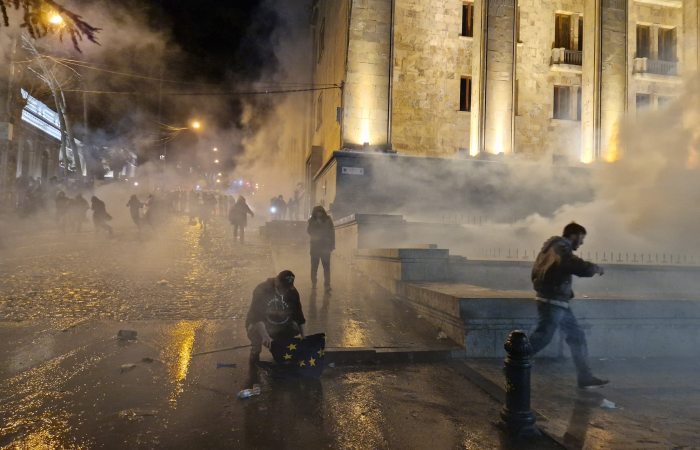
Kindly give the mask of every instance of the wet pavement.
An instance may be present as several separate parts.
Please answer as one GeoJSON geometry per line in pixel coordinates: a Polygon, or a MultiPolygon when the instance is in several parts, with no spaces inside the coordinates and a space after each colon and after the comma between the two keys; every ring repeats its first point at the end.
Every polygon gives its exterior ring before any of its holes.
{"type": "Polygon", "coordinates": [[[247,348],[202,355],[198,352],[248,344],[243,324],[253,287],[276,272],[275,265],[296,270],[309,332],[328,332],[328,347],[358,347],[451,349],[456,344],[436,339],[437,331],[376,286],[334,260],[334,290],[331,295],[309,292],[306,252],[284,249],[274,252],[252,232],[246,246],[233,245],[229,223],[218,217],[203,239],[199,227],[188,227],[186,217],[172,217],[157,235],[148,229],[139,235],[131,225],[116,226],[114,240],[93,232],[87,223],[83,234],[61,235],[39,220],[6,231],[0,262],[0,449],[54,449],[327,448],[546,449],[559,447],[547,439],[529,444],[508,442],[492,424],[501,406],[446,364],[355,366],[329,367],[319,381],[275,383],[260,396],[240,401],[234,394],[258,381],[257,369],[247,366],[247,348]],[[133,343],[114,339],[119,329],[136,330],[139,338],[133,343]],[[217,362],[237,365],[217,369],[217,362]]]}
{"type": "MultiPolygon", "coordinates": [[[[611,383],[603,389],[588,391],[577,390],[574,370],[571,360],[535,360],[532,372],[532,408],[542,415],[538,420],[538,426],[554,437],[568,449],[604,450],[683,450],[700,449],[700,388],[697,383],[700,362],[695,359],[630,358],[626,359],[594,359],[590,361],[596,376],[610,379],[611,383]],[[609,407],[601,407],[605,403],[609,407]]],[[[503,386],[502,359],[471,359],[465,363],[499,386],[503,386]]]]}

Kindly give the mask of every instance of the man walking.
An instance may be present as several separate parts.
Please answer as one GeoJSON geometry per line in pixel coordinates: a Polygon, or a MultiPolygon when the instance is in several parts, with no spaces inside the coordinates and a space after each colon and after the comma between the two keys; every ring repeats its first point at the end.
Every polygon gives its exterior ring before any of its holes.
{"type": "Polygon", "coordinates": [[[270,278],[256,287],[254,291],[251,306],[246,319],[246,329],[251,343],[250,362],[257,362],[263,346],[270,348],[273,339],[293,338],[297,336],[305,337],[305,321],[298,292],[294,286],[295,275],[290,270],[284,270],[274,278],[270,278]]]}
{"type": "Polygon", "coordinates": [[[331,291],[331,284],[330,263],[331,253],[335,248],[335,232],[333,222],[322,206],[315,206],[312,212],[312,216],[309,220],[307,230],[310,237],[311,273],[312,288],[316,289],[319,260],[322,264],[324,273],[324,285],[327,292],[331,291]]]}
{"type": "Polygon", "coordinates": [[[604,271],[602,267],[579,258],[572,253],[583,244],[587,232],[584,227],[573,222],[564,228],[562,237],[555,236],[546,241],[535,262],[532,272],[532,279],[536,295],[539,319],[537,327],[530,337],[533,356],[549,344],[558,326],[566,336],[566,341],[570,348],[573,360],[577,371],[579,388],[589,389],[602,387],[609,382],[593,376],[587,361],[587,347],[585,335],[570,308],[569,302],[574,296],[572,288],[572,276],[585,277],[592,277],[596,274],[603,275],[604,271]]]}
{"type": "Polygon", "coordinates": [[[245,228],[247,225],[247,215],[254,217],[254,214],[246,202],[246,199],[241,195],[231,209],[229,213],[229,221],[233,227],[234,243],[236,242],[239,230],[240,232],[240,243],[244,245],[245,228]]]}

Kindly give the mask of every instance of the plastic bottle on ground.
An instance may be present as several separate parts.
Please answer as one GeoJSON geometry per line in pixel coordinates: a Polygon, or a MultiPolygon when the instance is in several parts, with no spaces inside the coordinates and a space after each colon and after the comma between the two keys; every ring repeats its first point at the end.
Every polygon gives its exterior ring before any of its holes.
{"type": "Polygon", "coordinates": [[[260,386],[256,384],[250,389],[245,389],[239,392],[237,395],[240,398],[247,398],[252,396],[259,395],[261,392],[261,388],[260,386]]]}

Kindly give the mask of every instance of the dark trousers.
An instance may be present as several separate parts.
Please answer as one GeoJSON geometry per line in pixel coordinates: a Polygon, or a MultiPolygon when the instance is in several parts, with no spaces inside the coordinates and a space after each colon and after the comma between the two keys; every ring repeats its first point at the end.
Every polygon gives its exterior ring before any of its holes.
{"type": "Polygon", "coordinates": [[[326,252],[321,253],[319,252],[312,252],[311,255],[311,280],[313,285],[316,285],[317,281],[317,274],[319,265],[319,261],[322,263],[324,275],[324,285],[328,288],[331,284],[331,275],[330,270],[331,252],[326,252]]]}
{"type": "Polygon", "coordinates": [[[112,227],[107,224],[106,221],[100,220],[94,220],[95,230],[97,232],[99,227],[100,228],[104,229],[110,233],[111,235],[112,233],[112,227]]]}
{"type": "Polygon", "coordinates": [[[235,242],[238,236],[239,231],[240,229],[240,242],[244,244],[244,237],[245,231],[244,233],[245,226],[238,224],[233,224],[233,226],[234,242],[235,242]]]}
{"type": "Polygon", "coordinates": [[[587,360],[587,346],[585,334],[579,325],[571,309],[553,305],[538,301],[538,314],[539,318],[536,330],[531,334],[530,339],[533,355],[539,352],[551,342],[551,341],[558,326],[564,334],[566,341],[570,349],[572,356],[578,375],[579,380],[584,380],[592,376],[587,360]]]}
{"type": "MultiPolygon", "coordinates": [[[[289,326],[272,332],[268,329],[268,333],[273,340],[278,339],[287,339],[292,338],[300,334],[300,326],[295,322],[290,320],[289,326]]],[[[259,354],[262,350],[262,337],[259,332],[255,329],[254,325],[250,324],[247,329],[247,334],[251,344],[251,353],[259,354]]]]}

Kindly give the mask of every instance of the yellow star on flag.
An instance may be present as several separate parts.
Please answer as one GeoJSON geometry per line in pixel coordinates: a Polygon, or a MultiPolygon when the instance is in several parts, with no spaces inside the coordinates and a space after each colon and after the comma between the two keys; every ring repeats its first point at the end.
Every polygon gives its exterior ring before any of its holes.
{"type": "Polygon", "coordinates": [[[303,340],[306,338],[300,334],[298,334],[298,335],[294,337],[297,339],[303,340]]]}
{"type": "Polygon", "coordinates": [[[323,357],[325,352],[324,349],[320,349],[317,353],[319,354],[319,357],[323,357]]]}
{"type": "Polygon", "coordinates": [[[295,344],[291,344],[287,347],[290,351],[295,350],[296,350],[296,346],[295,344]]]}
{"type": "Polygon", "coordinates": [[[284,357],[285,360],[288,360],[292,358],[292,356],[288,354],[285,354],[284,357]]]}
{"type": "Polygon", "coordinates": [[[316,360],[312,358],[310,360],[310,366],[315,366],[315,362],[316,360]]]}
{"type": "Polygon", "coordinates": [[[305,366],[305,362],[303,361],[304,360],[300,361],[299,365],[300,367],[305,366]]]}

